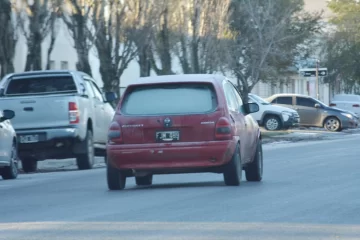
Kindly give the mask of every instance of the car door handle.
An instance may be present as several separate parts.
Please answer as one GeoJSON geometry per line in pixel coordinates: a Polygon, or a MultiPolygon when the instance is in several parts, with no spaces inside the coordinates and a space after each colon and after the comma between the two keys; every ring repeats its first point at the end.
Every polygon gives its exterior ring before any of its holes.
{"type": "Polygon", "coordinates": [[[33,107],[26,107],[25,106],[24,111],[33,111],[34,110],[33,107]]]}

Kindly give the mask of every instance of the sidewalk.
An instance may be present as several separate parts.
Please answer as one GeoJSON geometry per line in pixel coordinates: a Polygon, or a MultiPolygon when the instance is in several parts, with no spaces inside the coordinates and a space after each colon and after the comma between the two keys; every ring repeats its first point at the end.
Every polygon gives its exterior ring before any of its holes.
{"type": "Polygon", "coordinates": [[[280,131],[266,131],[265,129],[261,129],[263,140],[263,144],[278,142],[284,142],[282,143],[288,142],[311,141],[337,139],[347,135],[356,134],[360,134],[360,128],[354,129],[350,129],[339,132],[330,132],[320,128],[308,128],[306,129],[295,129],[280,131]]]}

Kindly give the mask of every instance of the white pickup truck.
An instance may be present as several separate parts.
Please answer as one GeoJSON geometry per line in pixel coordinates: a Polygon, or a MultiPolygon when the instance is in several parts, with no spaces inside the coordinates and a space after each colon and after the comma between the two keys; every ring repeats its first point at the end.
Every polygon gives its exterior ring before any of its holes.
{"type": "Polygon", "coordinates": [[[14,110],[16,116],[11,120],[18,137],[18,153],[24,172],[32,172],[37,170],[37,162],[46,159],[59,159],[76,158],[78,169],[89,169],[93,167],[95,156],[104,156],[106,147],[108,127],[114,115],[114,110],[111,104],[117,97],[115,93],[111,92],[104,94],[91,77],[83,72],[73,71],[50,71],[34,71],[7,75],[0,81],[0,109],[14,110]]]}

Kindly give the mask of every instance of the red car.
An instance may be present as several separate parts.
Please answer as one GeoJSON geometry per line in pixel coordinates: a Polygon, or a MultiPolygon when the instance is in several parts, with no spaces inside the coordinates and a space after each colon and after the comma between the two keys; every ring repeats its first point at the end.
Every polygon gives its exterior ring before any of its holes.
{"type": "Polygon", "coordinates": [[[224,177],[225,184],[231,186],[239,186],[242,176],[242,170],[245,170],[247,181],[262,181],[263,160],[261,136],[259,126],[249,114],[259,110],[259,106],[255,103],[243,104],[240,94],[232,83],[223,76],[200,74],[192,75],[172,75],[141,78],[127,87],[117,107],[116,112],[108,132],[107,157],[107,182],[110,190],[120,190],[125,188],[126,178],[135,176],[137,185],[151,185],[154,174],[196,173],[205,172],[221,173],[224,177]]]}

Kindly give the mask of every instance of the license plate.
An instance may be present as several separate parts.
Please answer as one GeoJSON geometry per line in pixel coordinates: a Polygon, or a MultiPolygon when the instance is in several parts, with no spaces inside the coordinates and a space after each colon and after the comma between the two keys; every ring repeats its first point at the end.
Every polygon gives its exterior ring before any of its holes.
{"type": "Polygon", "coordinates": [[[37,134],[33,134],[31,135],[22,135],[18,136],[20,137],[20,143],[34,143],[39,142],[39,135],[37,134]]]}
{"type": "Polygon", "coordinates": [[[163,142],[178,141],[180,140],[180,136],[179,131],[162,131],[160,132],[156,132],[156,136],[155,136],[157,141],[163,142]]]}

